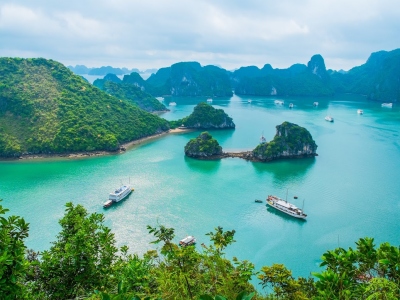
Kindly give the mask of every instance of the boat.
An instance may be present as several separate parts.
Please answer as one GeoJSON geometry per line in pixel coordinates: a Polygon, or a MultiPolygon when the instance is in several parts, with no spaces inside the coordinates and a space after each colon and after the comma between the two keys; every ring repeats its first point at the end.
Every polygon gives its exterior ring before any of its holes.
{"type": "Polygon", "coordinates": [[[103,208],[107,208],[111,206],[113,203],[113,201],[111,200],[107,200],[105,203],[104,201],[103,208]]]}
{"type": "Polygon", "coordinates": [[[250,99],[246,102],[251,103],[252,103],[252,100],[250,99]]]}
{"type": "Polygon", "coordinates": [[[255,202],[258,203],[262,203],[263,201],[259,199],[255,199],[255,202]]]}
{"type": "Polygon", "coordinates": [[[327,115],[325,118],[326,121],[330,122],[334,122],[333,116],[332,118],[330,115],[327,115]]]}
{"type": "Polygon", "coordinates": [[[263,132],[260,138],[260,144],[262,144],[266,143],[266,139],[263,135],[263,132]]]}
{"type": "Polygon", "coordinates": [[[290,103],[289,106],[289,108],[293,108],[294,107],[293,103],[290,103]]]}
{"type": "Polygon", "coordinates": [[[164,97],[157,97],[155,98],[159,101],[164,101],[164,97]]]}
{"type": "Polygon", "coordinates": [[[313,106],[315,106],[315,107],[319,105],[319,103],[317,102],[315,102],[314,101],[313,106]]]}
{"type": "Polygon", "coordinates": [[[133,190],[133,188],[129,185],[122,185],[121,187],[117,189],[113,192],[109,194],[109,200],[113,201],[114,202],[118,202],[122,200],[128,196],[133,190]]]}
{"type": "Polygon", "coordinates": [[[208,98],[207,101],[207,103],[212,103],[214,101],[210,98],[208,98]]]}
{"type": "Polygon", "coordinates": [[[177,105],[176,102],[169,102],[169,106],[176,106],[177,105]]]}
{"type": "Polygon", "coordinates": [[[381,106],[382,107],[392,108],[392,105],[394,104],[390,103],[382,103],[381,106]]]}
{"type": "Polygon", "coordinates": [[[274,103],[278,105],[283,105],[284,103],[284,101],[279,100],[275,100],[274,103]]]}
{"type": "Polygon", "coordinates": [[[183,247],[186,247],[187,246],[196,244],[196,241],[195,237],[191,236],[188,236],[183,239],[179,241],[179,245],[183,247]]]}
{"type": "Polygon", "coordinates": [[[288,202],[276,196],[270,195],[269,195],[267,199],[267,205],[293,217],[301,219],[306,219],[307,215],[303,212],[303,210],[288,202]]]}
{"type": "Polygon", "coordinates": [[[357,114],[361,114],[359,115],[363,114],[363,110],[359,109],[357,110],[357,114]]]}

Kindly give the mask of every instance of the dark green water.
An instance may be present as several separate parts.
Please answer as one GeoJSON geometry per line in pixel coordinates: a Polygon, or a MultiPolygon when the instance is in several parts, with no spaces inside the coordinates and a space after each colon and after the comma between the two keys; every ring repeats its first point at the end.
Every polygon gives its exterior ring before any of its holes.
{"type": "MultiPolygon", "coordinates": [[[[277,106],[271,98],[252,98],[252,104],[247,103],[247,99],[235,96],[230,99],[214,99],[213,105],[226,111],[234,120],[237,126],[236,130],[211,132],[226,151],[252,149],[258,144],[261,133],[269,140],[273,138],[276,125],[289,121],[308,128],[317,144],[319,157],[311,159],[287,160],[268,163],[254,163],[234,158],[217,161],[198,161],[184,157],[183,148],[189,139],[200,133],[171,134],[141,145],[121,155],[82,159],[0,162],[0,198],[4,198],[2,205],[11,209],[11,213],[23,216],[31,225],[30,236],[27,241],[28,247],[40,250],[49,248],[60,228],[57,222],[64,212],[64,204],[69,201],[82,204],[91,212],[104,212],[107,225],[112,228],[120,245],[127,244],[133,252],[142,253],[155,246],[148,243],[153,240],[146,230],[146,225],[163,224],[176,229],[176,242],[188,234],[197,236],[199,243],[208,243],[207,233],[217,226],[236,230],[236,243],[228,249],[227,255],[250,260],[255,263],[257,268],[274,263],[284,263],[296,275],[308,276],[311,271],[317,271],[321,255],[328,249],[353,246],[358,237],[373,236],[378,244],[384,241],[399,245],[400,185],[400,114],[398,106],[388,109],[359,97],[343,96],[330,99],[315,99],[309,98],[285,99],[285,106],[277,106]],[[265,199],[268,194],[284,197],[288,188],[288,200],[301,207],[304,201],[308,220],[303,222],[266,208],[265,199]],[[129,178],[135,189],[129,199],[104,211],[101,205],[111,191],[129,178]],[[330,113],[335,119],[334,123],[325,122],[324,117],[330,113]],[[357,109],[364,109],[364,115],[357,115],[357,109]],[[294,109],[288,109],[289,101],[295,104],[294,109]],[[254,199],[263,199],[263,204],[255,203],[254,199]],[[317,108],[311,106],[314,101],[320,102],[317,108]],[[300,198],[294,201],[294,194],[300,198]]],[[[178,105],[162,116],[167,119],[177,119],[189,114],[201,99],[179,99],[174,99],[178,105]]]]}

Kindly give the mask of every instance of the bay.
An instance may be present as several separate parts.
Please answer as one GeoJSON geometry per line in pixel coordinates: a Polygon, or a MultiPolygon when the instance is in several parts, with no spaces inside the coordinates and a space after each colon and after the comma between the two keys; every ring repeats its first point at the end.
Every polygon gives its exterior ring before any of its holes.
{"type": "MultiPolygon", "coordinates": [[[[254,97],[234,97],[213,100],[214,107],[223,109],[234,119],[236,130],[209,131],[226,151],[240,151],[254,149],[262,133],[270,141],[275,133],[275,126],[285,121],[295,123],[309,130],[318,146],[316,158],[283,160],[267,163],[256,163],[234,158],[212,161],[201,161],[185,157],[183,149],[189,139],[198,136],[199,131],[167,135],[144,143],[120,155],[75,159],[61,159],[0,162],[0,197],[3,205],[11,210],[11,214],[20,215],[30,223],[30,235],[26,242],[27,246],[36,250],[48,249],[60,229],[58,221],[63,215],[66,201],[84,205],[91,212],[104,213],[106,225],[115,233],[119,246],[128,245],[131,251],[140,254],[155,247],[145,225],[161,224],[175,228],[176,242],[188,234],[196,236],[199,243],[209,243],[206,233],[221,225],[225,230],[236,229],[236,243],[227,249],[226,256],[251,260],[258,268],[275,263],[283,263],[297,276],[308,276],[310,272],[319,270],[320,257],[327,250],[337,247],[355,247],[354,242],[365,236],[374,237],[377,244],[386,241],[399,246],[400,179],[400,113],[396,104],[392,109],[382,108],[378,102],[371,102],[360,96],[343,95],[332,98],[276,98],[254,97]],[[304,204],[304,210],[309,215],[306,222],[288,217],[265,206],[265,199],[270,193],[285,198],[287,191],[289,201],[300,207],[304,204]],[[101,207],[111,190],[130,180],[135,189],[128,199],[106,210],[101,207]],[[332,123],[326,122],[324,118],[328,113],[336,120],[332,123]],[[283,106],[273,103],[276,99],[285,101],[283,106]],[[363,109],[364,115],[357,115],[357,109],[363,109]],[[255,203],[254,199],[263,199],[263,204],[255,203]],[[319,102],[318,108],[312,105],[315,100],[319,102]],[[289,102],[294,104],[293,110],[288,108],[289,102]]],[[[197,103],[206,99],[192,98],[166,98],[165,102],[175,101],[177,106],[170,107],[171,111],[162,115],[165,119],[174,120],[189,115],[197,103]]]]}

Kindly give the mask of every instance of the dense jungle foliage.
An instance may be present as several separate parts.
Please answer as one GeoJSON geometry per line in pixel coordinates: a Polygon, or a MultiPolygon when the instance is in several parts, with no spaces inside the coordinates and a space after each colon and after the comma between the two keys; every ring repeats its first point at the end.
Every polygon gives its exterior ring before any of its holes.
{"type": "Polygon", "coordinates": [[[127,246],[117,247],[115,237],[111,230],[104,225],[104,215],[96,213],[89,214],[84,207],[67,202],[64,216],[59,222],[61,229],[50,249],[40,253],[25,247],[24,240],[29,236],[29,225],[23,218],[11,215],[0,204],[0,291],[1,299],[104,299],[220,299],[236,299],[240,300],[263,299],[398,299],[400,295],[400,248],[384,242],[377,248],[372,238],[362,238],[356,242],[356,247],[347,249],[339,248],[328,251],[322,255],[321,272],[312,273],[313,278],[293,277],[291,271],[281,264],[263,267],[258,272],[250,261],[225,257],[224,250],[234,242],[235,230],[225,231],[220,226],[207,234],[211,244],[182,247],[177,245],[173,228],[168,228],[162,225],[147,226],[148,232],[154,236],[153,243],[160,244],[159,250],[149,250],[142,256],[130,254],[127,246]],[[251,278],[257,278],[261,288],[256,289],[251,278]]]}
{"type": "Polygon", "coordinates": [[[142,110],[128,102],[109,95],[90,84],[79,76],[75,75],[60,63],[50,60],[40,59],[0,58],[0,156],[18,156],[25,153],[62,153],[74,151],[117,150],[120,144],[154,134],[169,129],[168,122],[156,116],[142,110]]]}
{"type": "Polygon", "coordinates": [[[253,151],[253,156],[254,156],[261,160],[270,160],[285,156],[308,155],[314,155],[316,152],[317,146],[308,130],[303,127],[297,125],[289,122],[284,122],[280,125],[276,126],[277,130],[273,140],[267,143],[260,143],[253,151]]]}
{"type": "Polygon", "coordinates": [[[189,142],[185,145],[184,149],[185,155],[192,157],[205,157],[222,154],[222,148],[219,144],[217,140],[216,140],[207,132],[203,132],[197,137],[189,140],[189,142]]]}
{"type": "Polygon", "coordinates": [[[142,109],[149,112],[160,111],[166,111],[167,109],[165,106],[152,96],[143,90],[141,86],[136,82],[140,79],[135,80],[133,79],[141,76],[135,72],[130,75],[126,75],[123,80],[119,79],[116,75],[112,74],[108,74],[102,79],[98,79],[94,81],[93,85],[101,89],[110,95],[114,96],[119,99],[123,99],[128,101],[142,109]]]}
{"type": "Polygon", "coordinates": [[[194,96],[217,97],[221,97],[232,96],[232,90],[227,71],[215,66],[206,66],[202,67],[198,62],[181,62],[172,65],[171,67],[159,69],[156,74],[152,74],[146,81],[146,91],[155,96],[162,96],[166,95],[179,96],[194,96]]]}
{"type": "Polygon", "coordinates": [[[204,102],[200,102],[202,103],[197,104],[192,113],[188,116],[182,119],[174,121],[170,121],[171,128],[175,128],[182,125],[187,128],[206,129],[216,129],[235,128],[235,125],[232,119],[225,113],[223,109],[217,109],[210,105],[204,102]]]}

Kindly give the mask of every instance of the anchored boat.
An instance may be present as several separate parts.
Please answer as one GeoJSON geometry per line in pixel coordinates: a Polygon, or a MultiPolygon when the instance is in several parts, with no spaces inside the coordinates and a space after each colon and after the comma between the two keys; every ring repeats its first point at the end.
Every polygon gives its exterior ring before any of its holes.
{"type": "Polygon", "coordinates": [[[113,192],[109,194],[109,198],[103,205],[104,208],[110,207],[112,204],[120,201],[126,198],[134,189],[129,185],[122,185],[121,187],[117,189],[113,192]]]}
{"type": "Polygon", "coordinates": [[[305,214],[304,214],[303,210],[288,202],[276,196],[270,195],[269,195],[267,199],[267,205],[276,209],[293,217],[302,219],[306,219],[307,215],[305,214]]]}
{"type": "Polygon", "coordinates": [[[196,243],[196,239],[192,236],[188,236],[183,239],[179,241],[179,245],[183,247],[189,246],[190,245],[194,245],[196,243]]]}

